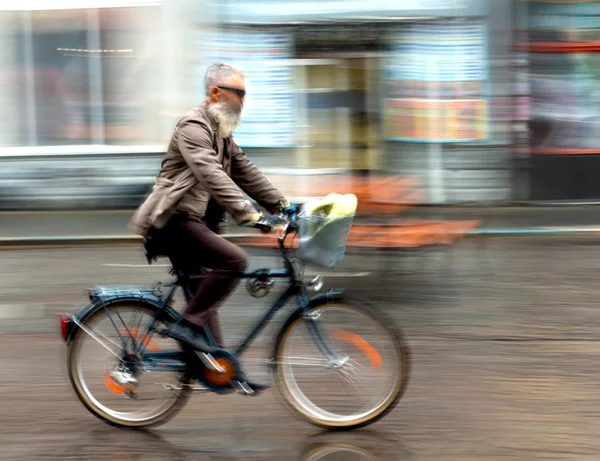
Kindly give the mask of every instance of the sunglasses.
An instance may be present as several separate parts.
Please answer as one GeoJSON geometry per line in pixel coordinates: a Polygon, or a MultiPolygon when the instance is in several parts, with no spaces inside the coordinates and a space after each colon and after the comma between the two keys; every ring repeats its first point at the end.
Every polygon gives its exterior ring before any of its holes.
{"type": "Polygon", "coordinates": [[[241,99],[243,99],[244,98],[246,94],[246,90],[241,89],[237,88],[230,87],[224,86],[216,86],[221,89],[230,91],[234,93],[241,99]]]}

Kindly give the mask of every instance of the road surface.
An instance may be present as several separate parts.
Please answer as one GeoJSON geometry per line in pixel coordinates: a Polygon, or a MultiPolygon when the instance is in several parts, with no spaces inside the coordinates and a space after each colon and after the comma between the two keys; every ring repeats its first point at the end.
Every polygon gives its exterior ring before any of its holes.
{"type": "MultiPolygon", "coordinates": [[[[102,423],[84,409],[69,386],[65,366],[65,349],[55,330],[53,311],[72,311],[86,302],[84,288],[94,285],[143,285],[159,279],[169,280],[166,267],[146,265],[139,247],[123,246],[15,249],[2,251],[0,266],[0,448],[0,459],[21,460],[309,460],[513,461],[520,460],[597,460],[600,455],[600,390],[599,298],[600,242],[591,238],[493,239],[484,249],[475,241],[464,241],[449,253],[349,256],[341,268],[342,277],[328,277],[327,286],[347,286],[350,295],[370,298],[402,326],[413,350],[413,374],[405,397],[391,414],[369,428],[349,433],[324,433],[291,415],[274,388],[257,398],[196,394],[183,412],[166,425],[149,432],[119,430],[102,423]]],[[[280,286],[264,300],[251,299],[241,287],[222,311],[227,339],[232,344],[259,315],[261,305],[275,297],[280,286]]],[[[264,354],[281,315],[272,326],[258,338],[253,350],[264,354]]],[[[252,253],[252,267],[264,267],[276,261],[272,256],[252,253]]],[[[260,379],[263,370],[259,363],[248,363],[249,370],[260,379]]]]}

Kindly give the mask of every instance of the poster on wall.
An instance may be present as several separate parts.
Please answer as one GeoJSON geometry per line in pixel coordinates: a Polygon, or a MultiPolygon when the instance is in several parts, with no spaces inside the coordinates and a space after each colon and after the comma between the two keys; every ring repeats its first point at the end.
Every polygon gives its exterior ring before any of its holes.
{"type": "Polygon", "coordinates": [[[388,48],[383,67],[383,102],[384,138],[393,141],[437,142],[464,142],[488,139],[488,80],[485,25],[480,22],[464,22],[444,22],[411,24],[393,31],[388,38],[388,48]]]}
{"type": "MultiPolygon", "coordinates": [[[[275,32],[235,31],[221,30],[213,34],[202,33],[200,40],[203,58],[198,70],[199,79],[201,83],[208,66],[215,62],[226,62],[243,70],[246,76],[247,94],[240,127],[234,132],[234,138],[239,146],[243,148],[264,147],[292,147],[294,143],[294,102],[293,71],[289,61],[293,55],[293,43],[290,34],[275,32]]],[[[200,85],[201,96],[204,97],[204,88],[200,85]]]]}

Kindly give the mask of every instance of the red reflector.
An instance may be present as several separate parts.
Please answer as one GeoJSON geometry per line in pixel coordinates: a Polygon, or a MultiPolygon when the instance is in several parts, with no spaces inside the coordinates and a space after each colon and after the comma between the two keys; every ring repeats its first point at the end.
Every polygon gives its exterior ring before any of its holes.
{"type": "Polygon", "coordinates": [[[69,326],[71,322],[70,318],[65,314],[58,314],[60,326],[60,330],[61,336],[64,341],[66,341],[68,336],[69,326]]]}

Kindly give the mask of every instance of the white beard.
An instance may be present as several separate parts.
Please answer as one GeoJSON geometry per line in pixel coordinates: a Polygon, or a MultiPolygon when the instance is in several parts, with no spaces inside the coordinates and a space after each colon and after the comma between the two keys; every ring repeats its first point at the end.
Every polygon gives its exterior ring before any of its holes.
{"type": "Polygon", "coordinates": [[[241,118],[239,114],[235,114],[224,102],[218,102],[220,103],[215,103],[208,106],[208,112],[216,118],[219,122],[219,135],[227,139],[238,126],[239,126],[241,118]]]}

